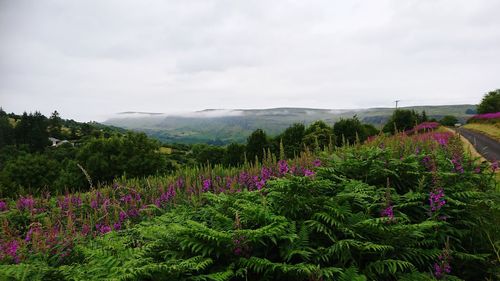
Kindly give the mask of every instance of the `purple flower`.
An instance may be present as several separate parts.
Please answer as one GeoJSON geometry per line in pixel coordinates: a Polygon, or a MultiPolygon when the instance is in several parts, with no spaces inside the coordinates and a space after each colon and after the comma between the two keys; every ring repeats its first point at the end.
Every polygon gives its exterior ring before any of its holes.
{"type": "Polygon", "coordinates": [[[429,201],[432,213],[433,212],[437,211],[440,209],[446,204],[446,201],[444,199],[444,192],[442,188],[440,188],[435,191],[436,192],[431,191],[429,195],[429,201]]]}
{"type": "Polygon", "coordinates": [[[36,227],[32,227],[34,228],[30,228],[26,234],[25,238],[25,242],[27,242],[31,241],[31,238],[34,231],[35,233],[38,232],[39,229],[36,227]]]}
{"type": "Polygon", "coordinates": [[[322,166],[321,165],[322,163],[320,159],[315,159],[313,162],[313,166],[316,167],[322,166]]]}
{"type": "Polygon", "coordinates": [[[267,180],[271,177],[272,172],[270,168],[264,167],[262,167],[261,171],[261,175],[262,179],[267,180]]]}
{"type": "Polygon", "coordinates": [[[384,217],[386,217],[390,219],[391,220],[395,219],[394,218],[393,210],[393,206],[388,206],[388,207],[381,211],[381,215],[384,217]]]}
{"type": "Polygon", "coordinates": [[[132,202],[133,199],[131,194],[128,194],[123,196],[120,198],[120,202],[121,201],[125,203],[129,203],[132,202]]]}
{"type": "Polygon", "coordinates": [[[81,234],[82,232],[82,235],[86,236],[90,231],[90,226],[86,224],[85,223],[82,227],[81,234]]]}
{"type": "Polygon", "coordinates": [[[2,201],[0,201],[0,212],[5,211],[9,210],[8,209],[8,206],[6,202],[2,201]]]}
{"type": "Polygon", "coordinates": [[[181,189],[182,188],[184,187],[184,181],[182,177],[179,177],[176,182],[177,188],[181,189]]]}
{"type": "Polygon", "coordinates": [[[103,224],[98,223],[97,225],[96,223],[96,227],[97,231],[101,234],[104,234],[110,232],[112,230],[110,226],[103,224]]]}
{"type": "Polygon", "coordinates": [[[17,208],[20,210],[24,210],[26,209],[31,211],[34,207],[35,201],[31,196],[27,197],[22,197],[18,200],[17,204],[17,208]]]}
{"type": "Polygon", "coordinates": [[[264,186],[266,182],[263,178],[262,180],[258,181],[255,183],[257,190],[261,190],[264,186]]]}
{"type": "Polygon", "coordinates": [[[92,200],[90,203],[91,208],[93,209],[97,209],[98,207],[98,201],[96,200],[92,200]]]}
{"type": "Polygon", "coordinates": [[[474,173],[479,174],[481,173],[481,169],[480,166],[478,166],[474,169],[474,173]]]}
{"type": "Polygon", "coordinates": [[[491,166],[492,171],[495,172],[499,167],[498,161],[494,161],[491,166]]]}
{"type": "Polygon", "coordinates": [[[17,251],[19,247],[18,241],[17,240],[13,240],[13,241],[8,242],[5,247],[5,253],[13,258],[16,262],[17,264],[19,261],[19,259],[17,255],[17,251]]]}
{"type": "Polygon", "coordinates": [[[127,214],[129,218],[130,217],[132,218],[134,217],[138,217],[139,215],[139,210],[135,208],[131,208],[133,209],[128,210],[127,214]]]}
{"type": "Polygon", "coordinates": [[[203,185],[202,189],[202,192],[206,192],[209,191],[209,190],[212,185],[212,183],[210,179],[207,179],[203,180],[202,187],[203,185]]]}
{"type": "Polygon", "coordinates": [[[309,177],[314,176],[315,174],[313,171],[306,169],[304,171],[304,176],[309,177]]]}
{"type": "Polygon", "coordinates": [[[283,176],[284,175],[289,171],[289,167],[287,161],[285,160],[281,160],[278,162],[279,170],[279,174],[283,176]]]}
{"type": "Polygon", "coordinates": [[[121,223],[119,222],[115,222],[113,226],[114,230],[120,230],[121,228],[121,223]]]}
{"type": "Polygon", "coordinates": [[[474,115],[471,119],[500,119],[500,112],[496,112],[494,113],[490,113],[474,115]]]}
{"type": "Polygon", "coordinates": [[[460,159],[458,157],[454,157],[452,160],[452,162],[454,166],[454,171],[458,173],[463,173],[464,171],[463,167],[462,167],[460,159]]]}
{"type": "Polygon", "coordinates": [[[119,216],[119,221],[121,222],[125,221],[125,220],[128,216],[126,212],[122,211],[120,211],[119,216]]]}
{"type": "Polygon", "coordinates": [[[434,276],[439,279],[441,279],[445,274],[449,274],[451,271],[451,267],[449,263],[449,255],[445,253],[438,256],[439,261],[433,264],[434,271],[434,276]]]}

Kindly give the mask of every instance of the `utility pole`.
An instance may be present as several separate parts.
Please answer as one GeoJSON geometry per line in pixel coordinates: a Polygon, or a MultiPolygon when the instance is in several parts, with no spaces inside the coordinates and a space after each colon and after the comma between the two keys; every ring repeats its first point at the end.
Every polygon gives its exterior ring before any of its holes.
{"type": "Polygon", "coordinates": [[[402,100],[395,100],[395,107],[397,110],[398,107],[398,103],[402,100]]]}

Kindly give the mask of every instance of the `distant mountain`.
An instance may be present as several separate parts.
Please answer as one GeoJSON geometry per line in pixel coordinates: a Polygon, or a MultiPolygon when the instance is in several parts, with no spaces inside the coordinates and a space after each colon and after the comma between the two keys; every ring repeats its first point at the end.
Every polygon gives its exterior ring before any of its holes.
{"type": "MultiPolygon", "coordinates": [[[[300,123],[309,124],[317,120],[322,120],[332,125],[341,118],[349,118],[355,115],[364,122],[380,127],[386,122],[395,108],[343,109],[288,108],[272,108],[270,109],[208,109],[200,111],[186,113],[172,114],[141,112],[122,112],[104,122],[105,124],[143,132],[163,142],[223,144],[234,142],[244,142],[250,133],[259,127],[264,130],[270,135],[277,135],[293,123],[300,123]]],[[[425,110],[428,116],[439,119],[445,115],[453,115],[463,122],[469,115],[465,111],[474,112],[476,105],[464,105],[428,106],[403,107],[405,109],[411,109],[420,112],[425,110]]]]}

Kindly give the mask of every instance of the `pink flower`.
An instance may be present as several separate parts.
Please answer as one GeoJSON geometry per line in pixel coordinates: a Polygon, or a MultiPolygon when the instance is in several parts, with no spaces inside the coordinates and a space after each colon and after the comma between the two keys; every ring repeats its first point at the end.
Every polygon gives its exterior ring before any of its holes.
{"type": "Polygon", "coordinates": [[[8,206],[6,202],[2,201],[0,201],[0,212],[5,211],[9,210],[8,209],[8,206]]]}
{"type": "Polygon", "coordinates": [[[280,175],[284,175],[289,171],[289,167],[287,161],[285,160],[281,160],[278,162],[279,170],[280,175]]]}
{"type": "Polygon", "coordinates": [[[309,177],[314,176],[315,174],[313,171],[306,169],[304,171],[304,176],[309,177]]]}
{"type": "Polygon", "coordinates": [[[430,194],[429,201],[432,213],[433,212],[437,211],[440,209],[446,204],[446,201],[444,199],[444,192],[442,188],[440,188],[435,191],[436,192],[431,191],[430,194]]]}
{"type": "Polygon", "coordinates": [[[384,217],[386,217],[390,219],[391,220],[395,219],[394,218],[393,210],[393,206],[388,206],[386,209],[382,210],[381,215],[384,217]]]}

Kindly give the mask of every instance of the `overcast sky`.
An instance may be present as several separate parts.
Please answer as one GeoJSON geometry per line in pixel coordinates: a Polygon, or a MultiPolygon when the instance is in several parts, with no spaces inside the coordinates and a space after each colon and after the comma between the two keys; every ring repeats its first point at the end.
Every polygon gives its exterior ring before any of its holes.
{"type": "Polygon", "coordinates": [[[478,103],[484,93],[500,87],[500,0],[331,1],[236,1],[184,0],[176,1],[84,0],[78,1],[0,0],[0,104],[7,112],[40,111],[46,115],[57,109],[64,118],[73,118],[80,121],[101,120],[114,113],[125,111],[171,112],[199,110],[209,108],[262,108],[281,107],[360,108],[394,105],[393,100],[400,99],[402,106],[416,105],[478,103]]]}

